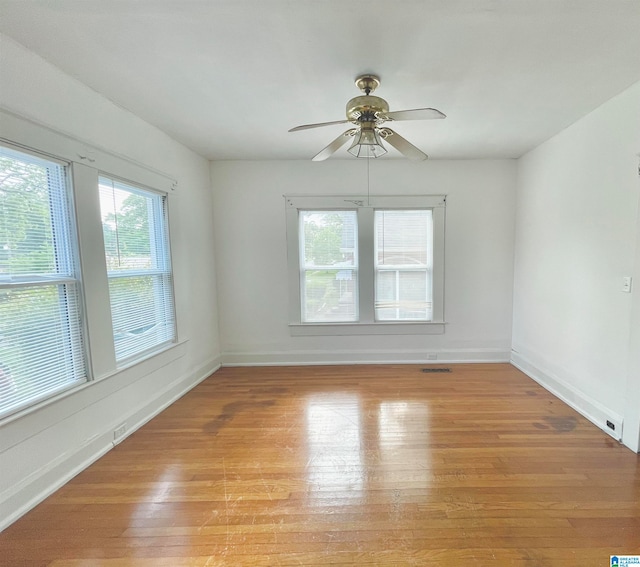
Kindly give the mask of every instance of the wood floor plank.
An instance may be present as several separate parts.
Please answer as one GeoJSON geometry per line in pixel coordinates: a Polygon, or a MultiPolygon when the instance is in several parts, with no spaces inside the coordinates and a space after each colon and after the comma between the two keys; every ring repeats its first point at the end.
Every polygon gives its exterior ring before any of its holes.
{"type": "Polygon", "coordinates": [[[234,368],[221,369],[0,534],[0,567],[180,567],[310,565],[449,565],[546,567],[572,565],[607,566],[611,554],[640,554],[640,459],[509,364],[453,365],[451,374],[424,374],[420,365],[234,368]]]}

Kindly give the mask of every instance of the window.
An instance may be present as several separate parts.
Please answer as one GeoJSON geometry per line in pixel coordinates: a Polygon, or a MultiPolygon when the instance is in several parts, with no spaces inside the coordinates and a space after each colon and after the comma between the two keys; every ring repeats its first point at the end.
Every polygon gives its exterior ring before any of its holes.
{"type": "Polygon", "coordinates": [[[300,282],[302,297],[302,322],[357,321],[358,314],[357,305],[357,217],[355,211],[300,211],[300,249],[301,277],[300,282]]]}
{"type": "Polygon", "coordinates": [[[302,335],[327,334],[444,333],[444,216],[446,200],[444,196],[379,196],[368,199],[360,196],[328,197],[287,196],[286,203],[290,291],[290,326],[292,333],[302,335]]]}
{"type": "Polygon", "coordinates": [[[81,318],[81,302],[77,260],[77,245],[67,181],[67,164],[0,145],[0,417],[87,380],[81,318]]]}
{"type": "Polygon", "coordinates": [[[109,289],[116,360],[120,363],[142,356],[175,339],[174,311],[166,213],[166,196],[101,176],[99,180],[100,202],[109,289]]]}
{"type": "Polygon", "coordinates": [[[2,134],[0,138],[0,425],[29,412],[38,410],[46,404],[112,377],[127,367],[127,379],[137,380],[157,364],[151,357],[163,351],[163,362],[176,360],[185,353],[185,344],[177,342],[168,236],[168,203],[179,184],[173,177],[1,110],[2,134]]]}
{"type": "Polygon", "coordinates": [[[433,255],[432,237],[433,233],[431,210],[374,210],[375,232],[375,321],[394,320],[409,320],[430,321],[432,317],[432,291],[431,287],[433,255]]]}

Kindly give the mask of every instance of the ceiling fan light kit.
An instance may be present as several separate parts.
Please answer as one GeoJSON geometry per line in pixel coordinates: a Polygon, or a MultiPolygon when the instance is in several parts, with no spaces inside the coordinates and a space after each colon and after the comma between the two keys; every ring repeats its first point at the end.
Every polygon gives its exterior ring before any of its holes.
{"type": "Polygon", "coordinates": [[[350,148],[348,148],[348,152],[356,157],[371,157],[376,158],[388,153],[383,145],[381,137],[379,133],[376,129],[372,121],[367,123],[363,123],[359,131],[354,135],[354,139],[350,148]]]}
{"type": "Polygon", "coordinates": [[[374,75],[363,75],[356,79],[355,84],[365,94],[352,98],[346,105],[346,120],[296,126],[288,131],[292,132],[331,125],[351,123],[355,126],[342,134],[312,158],[315,162],[325,160],[341,147],[353,136],[353,140],[348,152],[356,157],[367,158],[376,158],[386,154],[388,150],[383,146],[382,139],[386,141],[407,158],[417,160],[427,159],[427,155],[394,131],[381,125],[388,121],[442,119],[446,117],[441,111],[431,108],[425,108],[390,112],[388,104],[384,99],[370,94],[380,85],[380,79],[374,75]]]}

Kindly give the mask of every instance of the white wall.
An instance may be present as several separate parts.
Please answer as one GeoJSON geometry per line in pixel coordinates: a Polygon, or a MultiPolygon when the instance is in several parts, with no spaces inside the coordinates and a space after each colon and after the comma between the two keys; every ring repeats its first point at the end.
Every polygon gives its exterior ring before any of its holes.
{"type": "MultiPolygon", "coordinates": [[[[628,356],[627,385],[625,399],[625,409],[624,413],[625,419],[623,441],[626,445],[635,451],[640,453],[640,207],[639,205],[636,226],[636,241],[633,280],[634,284],[631,312],[631,327],[628,356]]],[[[640,174],[637,183],[640,194],[640,174]]]]}
{"type": "Polygon", "coordinates": [[[637,336],[640,325],[637,303],[639,290],[636,242],[640,228],[638,221],[638,153],[640,149],[640,86],[639,82],[520,159],[518,165],[514,294],[513,361],[606,430],[606,419],[616,423],[615,437],[619,437],[621,420],[628,421],[637,451],[640,375],[637,360],[640,356],[637,336]],[[634,294],[621,293],[622,277],[635,274],[636,278],[634,294]],[[636,308],[631,312],[635,296],[636,308]]]}
{"type": "Polygon", "coordinates": [[[6,525],[112,446],[114,428],[125,421],[130,431],[219,367],[220,348],[217,317],[211,195],[208,162],[148,124],[102,97],[5,36],[1,36],[0,74],[2,78],[0,104],[3,108],[93,145],[130,158],[148,167],[162,171],[178,181],[178,190],[170,195],[170,217],[176,295],[179,345],[131,368],[90,384],[35,411],[0,422],[0,530],[6,525]]]}
{"type": "Polygon", "coordinates": [[[445,319],[448,323],[445,335],[348,336],[291,337],[288,327],[288,293],[284,194],[366,194],[366,160],[334,160],[319,163],[307,161],[253,162],[215,162],[210,166],[214,196],[214,217],[223,362],[227,364],[401,361],[425,361],[428,353],[435,353],[440,361],[508,360],[510,351],[513,265],[514,199],[516,175],[514,160],[412,162],[405,160],[371,160],[371,194],[447,194],[445,253],[445,319]]]}

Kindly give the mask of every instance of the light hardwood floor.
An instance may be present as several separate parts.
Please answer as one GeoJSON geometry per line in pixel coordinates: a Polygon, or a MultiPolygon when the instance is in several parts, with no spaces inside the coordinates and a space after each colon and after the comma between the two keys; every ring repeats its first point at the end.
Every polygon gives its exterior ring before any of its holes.
{"type": "Polygon", "coordinates": [[[421,365],[223,368],[115,448],[0,535],[0,566],[44,567],[115,566],[166,567],[317,565],[516,566],[608,566],[611,554],[640,554],[640,457],[619,444],[509,364],[453,365],[450,374],[425,374],[421,365]]]}

